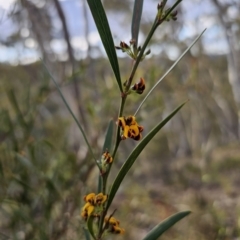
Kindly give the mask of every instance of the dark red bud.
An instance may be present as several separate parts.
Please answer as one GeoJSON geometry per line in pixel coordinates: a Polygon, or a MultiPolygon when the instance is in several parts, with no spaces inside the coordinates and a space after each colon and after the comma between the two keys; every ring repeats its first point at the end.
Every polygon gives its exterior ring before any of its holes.
{"type": "Polygon", "coordinates": [[[178,11],[176,10],[172,12],[171,15],[172,17],[176,17],[178,13],[178,11]]]}
{"type": "Polygon", "coordinates": [[[149,55],[151,52],[150,48],[145,54],[145,55],[149,55]]]}
{"type": "Polygon", "coordinates": [[[129,47],[125,42],[121,41],[120,43],[120,47],[123,48],[128,49],[129,47]]]}

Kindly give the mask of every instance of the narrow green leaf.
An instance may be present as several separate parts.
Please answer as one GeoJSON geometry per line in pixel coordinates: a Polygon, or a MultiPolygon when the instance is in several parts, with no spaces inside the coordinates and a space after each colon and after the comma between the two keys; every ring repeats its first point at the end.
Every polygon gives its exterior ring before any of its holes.
{"type": "Polygon", "coordinates": [[[88,230],[92,237],[96,240],[96,238],[94,234],[93,227],[93,222],[94,218],[90,216],[89,218],[88,216],[87,224],[88,230]]]}
{"type": "Polygon", "coordinates": [[[16,154],[16,158],[22,166],[23,166],[32,171],[32,170],[36,170],[35,167],[30,160],[23,156],[17,153],[16,154]]]}
{"type": "Polygon", "coordinates": [[[160,223],[151,230],[143,239],[144,240],[157,240],[162,234],[176,223],[191,213],[190,211],[184,211],[175,214],[167,218],[167,219],[160,223]]]}
{"type": "Polygon", "coordinates": [[[133,12],[132,23],[131,30],[132,36],[132,40],[133,38],[136,42],[136,45],[138,45],[138,39],[140,23],[141,19],[143,4],[143,0],[135,0],[133,12]]]}
{"type": "Polygon", "coordinates": [[[110,120],[106,133],[105,140],[102,151],[104,152],[107,148],[110,153],[111,151],[112,143],[113,133],[113,129],[114,125],[113,120],[110,120]]]}
{"type": "Polygon", "coordinates": [[[100,36],[102,42],[108,57],[114,73],[119,87],[120,91],[123,92],[121,80],[119,67],[115,48],[111,32],[105,11],[101,2],[101,0],[87,0],[90,9],[93,17],[100,36]]]}
{"type": "Polygon", "coordinates": [[[134,115],[136,115],[144,103],[153,91],[162,80],[169,74],[180,61],[192,47],[198,40],[203,34],[206,30],[205,28],[202,32],[191,44],[182,54],[173,64],[167,71],[157,82],[151,89],[140,104],[134,115]]]}
{"type": "MultiPolygon", "coordinates": [[[[106,133],[104,144],[102,150],[102,152],[106,151],[107,148],[110,153],[111,151],[112,146],[113,132],[114,124],[113,120],[110,120],[106,133]]],[[[99,175],[98,180],[98,193],[102,192],[102,184],[103,184],[102,180],[102,176],[99,175]]]]}
{"type": "Polygon", "coordinates": [[[20,124],[25,130],[28,129],[28,124],[25,120],[24,115],[21,110],[19,106],[19,102],[16,97],[16,95],[13,89],[12,88],[7,91],[7,94],[12,106],[18,117],[18,121],[20,124]]]}
{"type": "Polygon", "coordinates": [[[153,128],[142,140],[135,148],[131,153],[121,168],[112,186],[110,191],[108,200],[107,205],[107,210],[110,205],[121,183],[135,161],[145,147],[150,141],[166,123],[183,107],[186,102],[185,102],[182,104],[177,108],[162,121],[153,128]]]}
{"type": "Polygon", "coordinates": [[[81,125],[72,111],[64,96],[63,95],[63,94],[58,84],[50,72],[49,72],[47,67],[43,61],[42,62],[47,72],[54,83],[64,103],[70,113],[75,121],[82,134],[87,145],[92,156],[96,163],[96,159],[93,153],[93,151],[91,147],[84,131],[81,125]]]}
{"type": "Polygon", "coordinates": [[[17,177],[13,176],[12,175],[13,180],[14,180],[21,185],[29,190],[34,191],[34,190],[29,184],[24,181],[23,181],[17,177]]]}
{"type": "Polygon", "coordinates": [[[84,234],[85,238],[85,240],[91,240],[90,237],[89,231],[85,228],[83,227],[84,234]]]}
{"type": "Polygon", "coordinates": [[[57,197],[61,198],[61,196],[62,198],[61,191],[57,186],[53,179],[52,179],[48,177],[45,178],[46,189],[52,194],[56,197],[57,197]]]}
{"type": "MultiPolygon", "coordinates": [[[[133,79],[139,64],[142,60],[142,57],[145,51],[145,50],[149,44],[150,40],[152,39],[153,35],[158,27],[159,27],[158,19],[158,15],[156,15],[155,18],[154,23],[153,23],[151,28],[147,36],[146,40],[145,40],[140,52],[139,53],[136,60],[131,72],[129,79],[133,79]]],[[[169,9],[167,13],[163,18],[161,22],[162,23],[167,16],[167,15],[171,13],[176,6],[183,0],[179,0],[175,2],[173,6],[169,9]]],[[[166,5],[164,3],[162,4],[166,5]]],[[[165,2],[167,1],[163,1],[165,2]]]]}

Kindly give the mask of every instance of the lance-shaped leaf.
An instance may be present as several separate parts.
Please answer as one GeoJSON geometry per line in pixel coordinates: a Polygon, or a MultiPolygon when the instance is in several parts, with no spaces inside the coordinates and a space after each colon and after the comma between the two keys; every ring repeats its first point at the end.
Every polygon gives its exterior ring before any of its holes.
{"type": "Polygon", "coordinates": [[[134,163],[135,161],[142,151],[150,141],[159,131],[182,107],[186,103],[184,102],[162,121],[153,128],[142,140],[135,148],[131,153],[124,164],[123,165],[118,174],[111,188],[107,204],[107,210],[110,205],[118,189],[124,178],[134,163]]]}
{"type": "Polygon", "coordinates": [[[143,4],[143,0],[135,0],[133,12],[132,23],[131,31],[132,35],[132,40],[133,38],[136,42],[136,45],[138,45],[138,41],[139,29],[141,19],[143,4]]]}
{"type": "Polygon", "coordinates": [[[86,240],[91,240],[90,237],[89,231],[84,227],[83,228],[85,239],[86,240]]]}
{"type": "Polygon", "coordinates": [[[23,156],[17,153],[16,154],[16,158],[23,167],[26,168],[31,171],[36,170],[35,166],[33,164],[30,160],[23,156]]]}
{"type": "MultiPolygon", "coordinates": [[[[113,120],[110,120],[106,133],[104,144],[102,150],[103,153],[106,149],[110,152],[111,152],[112,142],[113,135],[113,131],[114,125],[113,120]]],[[[98,183],[98,192],[99,194],[102,190],[102,178],[99,174],[98,183]]]]}
{"type": "Polygon", "coordinates": [[[90,233],[94,240],[95,239],[96,240],[96,238],[94,234],[93,225],[93,219],[95,219],[91,216],[89,216],[87,221],[87,225],[89,233],[90,233]]]}
{"type": "Polygon", "coordinates": [[[190,211],[184,211],[175,214],[167,218],[167,219],[160,223],[151,230],[143,239],[144,240],[157,240],[162,234],[176,223],[191,213],[190,211]]]}
{"type": "Polygon", "coordinates": [[[116,52],[111,32],[105,11],[101,2],[101,0],[87,0],[90,9],[93,17],[100,36],[102,42],[108,57],[114,73],[120,90],[121,92],[123,91],[122,86],[119,68],[116,52]]]}
{"type": "Polygon", "coordinates": [[[109,152],[111,152],[112,142],[113,133],[113,129],[114,125],[113,120],[110,120],[106,133],[105,139],[102,151],[104,152],[107,148],[109,152]]]}

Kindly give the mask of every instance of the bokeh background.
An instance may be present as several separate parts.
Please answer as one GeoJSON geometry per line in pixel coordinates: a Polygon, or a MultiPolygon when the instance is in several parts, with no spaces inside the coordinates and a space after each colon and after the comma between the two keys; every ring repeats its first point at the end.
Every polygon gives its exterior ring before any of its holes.
{"type": "MultiPolygon", "coordinates": [[[[108,123],[111,119],[116,121],[120,100],[120,93],[85,0],[0,0],[0,223],[0,239],[28,240],[59,239],[84,239],[82,229],[84,225],[79,215],[85,193],[96,192],[98,172],[81,134],[72,118],[64,105],[40,59],[44,61],[51,73],[60,85],[65,97],[84,128],[96,155],[100,158],[105,134],[108,123]]],[[[207,28],[203,36],[177,66],[154,91],[137,115],[140,124],[144,126],[144,135],[163,118],[184,101],[189,100],[182,110],[172,119],[144,150],[126,178],[113,203],[112,210],[117,209],[115,216],[121,220],[121,225],[126,231],[126,235],[116,238],[133,240],[142,239],[150,229],[170,215],[182,210],[191,210],[192,214],[177,224],[162,237],[163,240],[236,240],[240,239],[240,80],[240,2],[236,0],[185,0],[178,6],[178,20],[174,22],[164,23],[157,31],[150,45],[151,53],[137,71],[136,81],[143,76],[146,82],[146,90],[141,96],[129,95],[124,115],[133,114],[148,91],[191,43],[195,37],[207,28]]],[[[121,41],[129,42],[131,38],[131,22],[134,0],[103,0],[116,46],[121,41]]],[[[144,3],[139,43],[142,44],[150,28],[154,18],[158,1],[146,0],[144,3]]],[[[110,178],[109,185],[128,155],[137,143],[128,139],[121,144],[110,178]]],[[[118,52],[121,73],[123,81],[127,79],[131,69],[131,61],[124,53],[118,52]]],[[[175,1],[168,0],[169,5],[175,1]]]]}

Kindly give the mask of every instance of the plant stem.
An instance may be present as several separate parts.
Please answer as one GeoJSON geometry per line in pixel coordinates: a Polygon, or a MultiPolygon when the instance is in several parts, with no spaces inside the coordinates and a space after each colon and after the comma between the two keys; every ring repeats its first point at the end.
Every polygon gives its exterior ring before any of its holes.
{"type": "MultiPolygon", "coordinates": [[[[118,148],[121,141],[120,132],[120,128],[118,125],[117,130],[116,137],[116,141],[112,156],[114,160],[114,158],[115,156],[118,148]]],[[[108,179],[109,173],[111,169],[111,165],[110,165],[108,170],[102,177],[102,193],[105,194],[106,194],[107,179],[108,179]]],[[[107,213],[107,210],[109,209],[105,209],[102,213],[102,214],[100,218],[99,225],[98,238],[96,239],[101,239],[103,223],[104,223],[104,219],[107,213]]],[[[118,117],[122,116],[124,108],[124,106],[126,101],[127,95],[123,96],[122,95],[121,104],[119,110],[119,112],[118,117]]]]}
{"type": "MultiPolygon", "coordinates": [[[[159,19],[158,13],[157,16],[155,18],[154,22],[150,31],[146,39],[138,56],[134,65],[131,73],[127,83],[126,90],[125,92],[128,92],[135,74],[139,64],[145,51],[145,50],[149,43],[153,35],[156,30],[164,21],[174,9],[182,0],[178,0],[168,11],[162,19],[159,19]]],[[[165,1],[164,4],[165,5],[167,1],[165,1]]]]}
{"type": "Polygon", "coordinates": [[[147,37],[139,54],[134,65],[129,78],[127,84],[125,93],[126,92],[128,92],[130,87],[135,74],[142,57],[146,48],[154,33],[157,27],[157,17],[156,17],[152,27],[147,37]]]}
{"type": "MultiPolygon", "coordinates": [[[[114,159],[118,148],[121,141],[120,132],[120,128],[118,125],[117,129],[116,138],[115,146],[112,154],[113,159],[114,159]]],[[[108,171],[103,175],[102,180],[102,193],[105,194],[106,194],[106,189],[107,181],[109,174],[109,173],[111,169],[111,165],[110,164],[108,171]]],[[[122,116],[123,112],[126,99],[127,95],[125,96],[123,96],[121,101],[121,105],[120,105],[118,117],[122,116]]]]}
{"type": "Polygon", "coordinates": [[[142,106],[143,104],[153,91],[162,80],[167,76],[180,61],[191,48],[198,40],[202,35],[205,31],[206,30],[205,28],[202,32],[191,44],[181,55],[172,65],[165,73],[157,82],[150,90],[143,100],[142,101],[136,111],[134,115],[135,117],[136,115],[142,106]]]}
{"type": "MultiPolygon", "coordinates": [[[[127,82],[125,90],[122,94],[121,102],[119,110],[118,117],[122,117],[124,108],[127,97],[127,92],[128,92],[135,74],[146,48],[148,45],[154,33],[157,28],[167,17],[172,11],[181,1],[182,0],[179,0],[174,4],[172,8],[170,8],[167,14],[166,14],[160,22],[159,18],[158,13],[155,19],[151,29],[146,39],[133,67],[129,78],[127,82]]],[[[108,208],[107,210],[106,208],[102,213],[101,217],[100,217],[98,233],[97,239],[100,240],[102,235],[104,231],[103,227],[104,219],[107,213],[108,208]]],[[[115,146],[112,155],[113,159],[114,159],[117,152],[117,150],[121,141],[120,130],[120,126],[117,127],[115,146]]],[[[107,181],[111,168],[111,165],[110,165],[108,170],[102,177],[102,193],[106,195],[106,191],[107,181]]],[[[165,0],[164,5],[166,2],[165,0]]]]}

